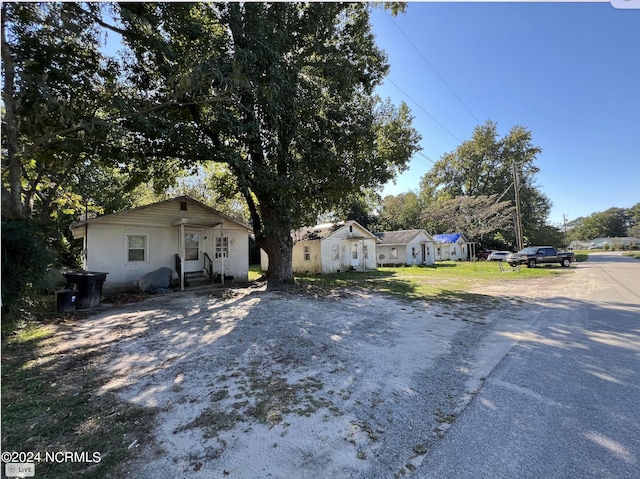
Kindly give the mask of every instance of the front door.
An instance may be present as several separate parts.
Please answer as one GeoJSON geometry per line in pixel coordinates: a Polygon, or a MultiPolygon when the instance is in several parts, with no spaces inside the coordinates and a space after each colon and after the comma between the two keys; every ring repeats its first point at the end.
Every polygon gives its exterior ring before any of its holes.
{"type": "Polygon", "coordinates": [[[203,270],[202,247],[202,238],[203,240],[202,230],[198,229],[185,229],[184,239],[183,237],[185,252],[185,257],[184,272],[191,272],[203,270]]]}
{"type": "Polygon", "coordinates": [[[360,265],[360,264],[361,258],[360,260],[361,253],[359,250],[359,242],[352,242],[351,245],[351,266],[357,269],[360,265]]]}

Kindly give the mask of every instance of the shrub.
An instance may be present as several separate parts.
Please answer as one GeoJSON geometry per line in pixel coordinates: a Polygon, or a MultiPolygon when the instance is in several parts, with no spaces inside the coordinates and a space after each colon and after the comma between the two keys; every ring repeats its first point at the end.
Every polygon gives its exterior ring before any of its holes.
{"type": "Polygon", "coordinates": [[[38,296],[50,286],[50,277],[47,273],[55,267],[56,255],[53,249],[50,245],[51,239],[47,232],[47,228],[35,221],[26,219],[12,219],[2,221],[1,241],[2,283],[1,287],[2,301],[2,312],[15,320],[18,314],[33,305],[38,296]]]}

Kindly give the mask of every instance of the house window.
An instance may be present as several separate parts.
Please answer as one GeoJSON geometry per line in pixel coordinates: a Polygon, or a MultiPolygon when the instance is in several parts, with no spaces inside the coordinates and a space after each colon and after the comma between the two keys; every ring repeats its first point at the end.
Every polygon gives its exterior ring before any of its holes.
{"type": "Polygon", "coordinates": [[[181,201],[180,204],[180,210],[183,211],[187,211],[187,202],[185,201],[181,201]]]}
{"type": "Polygon", "coordinates": [[[412,258],[415,259],[416,257],[417,256],[415,247],[412,247],[411,254],[412,258]]]}
{"type": "Polygon", "coordinates": [[[310,247],[308,246],[304,246],[304,260],[307,261],[311,261],[310,247]]]}
{"type": "Polygon", "coordinates": [[[393,247],[392,246],[390,253],[390,258],[393,259],[397,259],[398,257],[398,253],[397,248],[393,247]]]}
{"type": "Polygon", "coordinates": [[[363,257],[366,259],[368,259],[368,247],[367,245],[363,245],[363,257]]]}
{"type": "Polygon", "coordinates": [[[333,248],[333,261],[339,261],[339,245],[334,245],[333,248]]]}
{"type": "Polygon", "coordinates": [[[223,258],[221,257],[227,258],[229,257],[228,246],[229,241],[227,236],[223,237],[215,237],[215,258],[223,258]]]}
{"type": "Polygon", "coordinates": [[[199,260],[199,233],[185,233],[185,260],[199,260]]]}
{"type": "Polygon", "coordinates": [[[148,235],[134,234],[125,234],[126,254],[126,258],[125,262],[129,263],[138,262],[148,262],[148,235]]]}
{"type": "Polygon", "coordinates": [[[358,258],[358,247],[357,243],[352,243],[352,258],[353,260],[357,260],[358,258]]]}

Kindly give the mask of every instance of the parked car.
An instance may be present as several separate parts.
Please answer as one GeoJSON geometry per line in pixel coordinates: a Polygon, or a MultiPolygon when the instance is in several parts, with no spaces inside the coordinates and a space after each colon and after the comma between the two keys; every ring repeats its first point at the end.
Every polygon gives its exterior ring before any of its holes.
{"type": "Polygon", "coordinates": [[[508,251],[494,251],[488,256],[487,260],[490,261],[506,261],[507,257],[512,252],[508,251]]]}
{"type": "Polygon", "coordinates": [[[563,267],[569,267],[571,263],[575,261],[575,254],[572,252],[558,252],[553,246],[532,246],[515,253],[510,254],[507,259],[508,263],[512,266],[515,266],[519,264],[525,264],[530,268],[534,268],[538,264],[558,263],[563,267]]]}
{"type": "Polygon", "coordinates": [[[480,250],[476,255],[476,256],[479,261],[483,261],[487,260],[489,256],[493,251],[494,250],[480,250]]]}

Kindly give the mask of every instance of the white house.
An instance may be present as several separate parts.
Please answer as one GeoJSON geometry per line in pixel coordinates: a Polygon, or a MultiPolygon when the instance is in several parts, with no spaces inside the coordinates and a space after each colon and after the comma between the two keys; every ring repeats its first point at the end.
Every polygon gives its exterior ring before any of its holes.
{"type": "MultiPolygon", "coordinates": [[[[331,223],[301,228],[291,233],[294,241],[292,256],[293,273],[304,274],[333,273],[354,270],[360,271],[376,269],[376,248],[377,238],[369,231],[354,220],[350,220],[343,223],[331,223]]],[[[261,266],[264,271],[268,268],[268,255],[261,250],[261,266]]]]}
{"type": "Polygon", "coordinates": [[[389,232],[374,233],[379,240],[377,247],[377,262],[380,264],[407,264],[411,265],[426,264],[434,264],[435,260],[435,251],[433,238],[423,229],[416,229],[412,230],[404,230],[389,232]]]}
{"type": "Polygon", "coordinates": [[[135,289],[136,281],[144,274],[165,266],[174,270],[174,279],[184,288],[186,274],[206,273],[212,282],[230,280],[244,281],[248,280],[249,255],[249,235],[253,232],[250,227],[188,196],[181,196],[176,198],[72,223],[70,227],[74,238],[83,240],[83,266],[85,270],[108,272],[103,288],[107,292],[135,289]]]}
{"type": "Polygon", "coordinates": [[[452,233],[448,234],[437,234],[432,236],[435,243],[435,260],[438,261],[448,260],[461,261],[468,261],[470,258],[470,254],[469,249],[471,244],[462,233],[452,233]]]}

